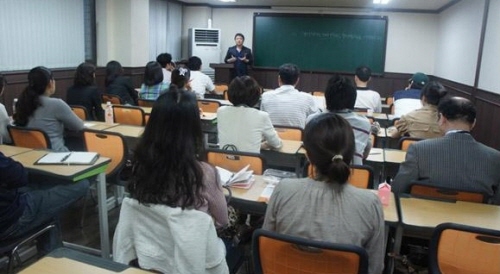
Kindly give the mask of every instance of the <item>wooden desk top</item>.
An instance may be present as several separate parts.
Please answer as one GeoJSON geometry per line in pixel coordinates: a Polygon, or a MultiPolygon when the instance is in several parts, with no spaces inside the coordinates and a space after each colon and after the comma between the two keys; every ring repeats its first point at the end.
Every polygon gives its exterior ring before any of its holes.
{"type": "Polygon", "coordinates": [[[35,165],[34,163],[39,159],[49,152],[44,150],[31,150],[26,152],[12,156],[12,159],[19,162],[23,164],[23,166],[31,171],[37,172],[73,181],[77,181],[102,172],[106,169],[107,165],[110,161],[110,158],[101,157],[92,165],[35,165]]]}
{"type": "MultiPolygon", "coordinates": [[[[262,175],[254,175],[256,181],[250,189],[231,188],[233,198],[241,199],[249,201],[262,202],[261,195],[264,190],[268,185],[264,180],[262,175]]],[[[391,193],[391,197],[389,205],[383,206],[384,218],[385,221],[391,223],[398,223],[399,219],[398,215],[396,202],[395,197],[393,193],[391,193]]],[[[371,190],[372,192],[377,193],[377,190],[371,190]]]]}
{"type": "Polygon", "coordinates": [[[0,145],[0,152],[2,152],[6,157],[10,157],[23,153],[33,150],[30,148],[19,147],[7,145],[0,145]]]}
{"type": "Polygon", "coordinates": [[[400,164],[400,163],[404,162],[406,154],[406,152],[401,150],[393,149],[372,148],[368,157],[366,160],[369,161],[374,162],[378,162],[383,163],[383,162],[400,164]],[[385,158],[384,156],[385,153],[385,158]]]}
{"type": "MultiPolygon", "coordinates": [[[[212,113],[204,112],[204,116],[201,116],[201,119],[204,120],[213,120],[218,117],[216,113],[212,113]]],[[[152,108],[153,107],[149,107],[139,106],[144,112],[146,114],[151,114],[152,108]]],[[[92,122],[87,122],[93,124],[102,123],[106,125],[104,122],[100,122],[90,121],[92,122]]],[[[107,104],[102,104],[103,109],[105,109],[106,105],[107,104]]],[[[95,128],[99,130],[105,129],[106,128],[95,128]]],[[[223,100],[221,101],[226,101],[224,100],[223,100]]],[[[210,100],[212,100],[211,98],[210,100]]]]}
{"type": "Polygon", "coordinates": [[[303,147],[302,148],[302,143],[301,141],[287,140],[282,140],[282,146],[279,150],[265,149],[266,150],[275,151],[280,153],[291,154],[305,154],[305,151],[303,147]]]}
{"type": "Polygon", "coordinates": [[[119,125],[118,123],[110,124],[104,123],[106,122],[96,121],[86,121],[84,124],[85,128],[96,130],[103,130],[119,125]]]}
{"type": "Polygon", "coordinates": [[[464,202],[458,201],[454,203],[406,197],[400,197],[401,220],[403,224],[412,226],[421,227],[433,228],[442,223],[450,222],[473,226],[477,226],[490,229],[500,230],[500,206],[477,203],[464,202]]]}
{"type": "Polygon", "coordinates": [[[127,137],[138,138],[141,136],[144,131],[144,127],[140,126],[124,125],[118,125],[113,127],[105,129],[104,131],[110,132],[114,132],[119,133],[127,137]]]}
{"type": "Polygon", "coordinates": [[[205,120],[209,121],[213,120],[217,118],[217,113],[206,112],[202,112],[204,113],[201,116],[201,120],[205,120]]]}
{"type": "Polygon", "coordinates": [[[147,271],[135,268],[128,268],[121,272],[116,272],[81,262],[72,259],[66,258],[62,258],[44,257],[19,273],[26,274],[58,274],[62,273],[81,274],[86,274],[90,273],[97,274],[109,274],[113,273],[132,274],[139,274],[152,273],[147,271]]]}

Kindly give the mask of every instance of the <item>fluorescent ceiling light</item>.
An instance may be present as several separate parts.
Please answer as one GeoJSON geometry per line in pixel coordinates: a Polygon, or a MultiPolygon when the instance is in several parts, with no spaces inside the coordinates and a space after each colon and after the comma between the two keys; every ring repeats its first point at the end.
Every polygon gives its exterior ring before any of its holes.
{"type": "Polygon", "coordinates": [[[218,1],[225,2],[236,2],[236,0],[220,0],[218,1]]]}
{"type": "Polygon", "coordinates": [[[373,0],[373,3],[376,4],[388,4],[389,0],[373,0]]]}

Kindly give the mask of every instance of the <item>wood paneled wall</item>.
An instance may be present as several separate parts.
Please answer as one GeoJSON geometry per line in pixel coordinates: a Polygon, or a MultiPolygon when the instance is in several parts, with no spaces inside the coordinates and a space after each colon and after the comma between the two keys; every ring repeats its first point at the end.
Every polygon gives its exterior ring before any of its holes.
{"type": "MultiPolygon", "coordinates": [[[[440,78],[431,76],[431,79],[439,81],[448,89],[450,95],[466,97],[474,101],[477,109],[477,121],[473,133],[474,137],[479,141],[500,151],[500,138],[496,135],[500,130],[500,119],[495,119],[495,117],[500,117],[500,95],[455,82],[440,78]]],[[[412,74],[396,73],[387,73],[382,76],[373,76],[369,84],[370,88],[379,92],[382,97],[392,96],[393,92],[405,88],[412,74]]],[[[28,71],[17,71],[13,72],[3,72],[8,82],[4,94],[0,97],[0,101],[4,104],[9,114],[12,114],[12,103],[14,98],[17,98],[22,91],[27,85],[27,77],[28,71]]],[[[300,76],[300,81],[297,88],[302,91],[311,92],[317,90],[324,90],[327,81],[334,73],[318,73],[303,71],[300,76]]],[[[61,98],[65,101],[67,88],[73,84],[73,80],[75,68],[70,68],[66,69],[52,69],[53,74],[56,81],[56,92],[53,97],[61,98]]],[[[259,82],[262,87],[274,89],[278,86],[278,69],[254,69],[249,73],[259,82]]],[[[143,81],[144,67],[135,67],[133,68],[124,68],[124,75],[131,77],[134,87],[139,87],[143,81]]],[[[216,69],[215,82],[222,83],[227,83],[229,80],[229,68],[216,69]]],[[[96,83],[104,92],[105,68],[98,68],[96,72],[96,83]]],[[[353,74],[343,74],[348,77],[353,78],[353,74]]]]}

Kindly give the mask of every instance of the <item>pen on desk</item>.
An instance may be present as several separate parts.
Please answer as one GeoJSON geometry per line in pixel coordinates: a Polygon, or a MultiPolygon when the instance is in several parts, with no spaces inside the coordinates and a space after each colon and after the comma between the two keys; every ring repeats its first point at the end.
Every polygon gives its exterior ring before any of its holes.
{"type": "Polygon", "coordinates": [[[71,152],[65,156],[61,159],[61,162],[64,162],[71,156],[72,152],[71,152]]]}

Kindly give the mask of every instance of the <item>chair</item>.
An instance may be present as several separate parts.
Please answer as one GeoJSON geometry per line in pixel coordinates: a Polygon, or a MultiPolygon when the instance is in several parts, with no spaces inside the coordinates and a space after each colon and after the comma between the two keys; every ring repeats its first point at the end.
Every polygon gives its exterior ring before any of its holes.
{"type": "Polygon", "coordinates": [[[325,95],[324,91],[313,91],[312,94],[314,96],[324,96],[325,95]]]}
{"type": "Polygon", "coordinates": [[[85,121],[88,119],[88,114],[87,109],[83,106],[74,105],[70,105],[71,110],[82,120],[85,121]]]}
{"type": "Polygon", "coordinates": [[[138,106],[143,107],[153,107],[153,106],[156,101],[154,100],[138,99],[138,106]]]}
{"type": "Polygon", "coordinates": [[[149,112],[147,115],[146,113],[144,117],[145,121],[145,124],[147,124],[149,120],[150,116],[149,112]]]}
{"type": "Polygon", "coordinates": [[[51,143],[49,138],[47,134],[43,130],[35,128],[23,127],[9,125],[7,126],[13,145],[21,147],[25,147],[35,149],[51,149],[51,143]]]}
{"type": "Polygon", "coordinates": [[[429,273],[434,274],[474,274],[478,273],[485,274],[496,274],[500,273],[500,231],[451,223],[444,223],[439,225],[435,228],[430,242],[429,251],[429,273]]]}
{"type": "Polygon", "coordinates": [[[114,105],[113,107],[114,121],[116,123],[138,126],[144,126],[145,124],[145,115],[144,111],[141,107],[131,106],[118,105],[114,105]]]}
{"type": "Polygon", "coordinates": [[[8,257],[7,273],[13,273],[14,265],[14,261],[15,259],[20,266],[22,264],[21,259],[18,252],[21,247],[27,245],[40,236],[46,233],[50,230],[55,228],[55,225],[51,222],[39,227],[27,233],[21,237],[19,237],[12,239],[8,239],[0,242],[0,254],[8,257]]]}
{"type": "MultiPolygon", "coordinates": [[[[366,189],[372,189],[374,182],[374,171],[372,167],[367,165],[351,165],[350,168],[351,173],[349,179],[348,177],[348,182],[352,185],[359,188],[366,189]]],[[[314,166],[308,163],[308,177],[313,178],[315,177],[315,173],[314,166]]]]}
{"type": "Polygon", "coordinates": [[[224,84],[218,84],[214,85],[215,87],[215,92],[218,94],[224,94],[228,89],[228,85],[224,84]]]}
{"type": "MultiPolygon", "coordinates": [[[[127,183],[119,180],[119,175],[125,164],[128,153],[126,142],[123,136],[119,133],[101,131],[97,130],[85,129],[82,133],[86,150],[90,152],[97,152],[101,156],[112,159],[106,170],[106,181],[116,184],[118,186],[123,186],[127,183]]],[[[86,201],[85,199],[83,207],[82,217],[80,221],[80,226],[83,227],[84,217],[85,215],[86,201]]]]}
{"type": "Polygon", "coordinates": [[[465,191],[433,186],[424,184],[421,182],[414,182],[410,184],[410,193],[412,196],[426,198],[432,198],[441,200],[452,201],[463,201],[480,203],[484,203],[487,199],[487,195],[482,193],[465,191]]]}
{"type": "Polygon", "coordinates": [[[101,97],[103,103],[106,104],[108,101],[111,102],[112,105],[121,105],[122,103],[121,97],[117,96],[119,95],[106,94],[102,94],[101,97]]]}
{"type": "Polygon", "coordinates": [[[224,100],[229,100],[228,93],[228,91],[227,90],[223,92],[223,96],[224,100]]]}
{"type": "Polygon", "coordinates": [[[281,234],[274,232],[261,229],[256,229],[252,238],[252,248],[254,263],[255,273],[259,274],[264,273],[291,273],[298,274],[321,273],[325,274],[330,273],[343,273],[368,273],[368,256],[366,252],[363,248],[354,245],[322,242],[281,234]]]}
{"type": "Polygon", "coordinates": [[[303,133],[303,129],[298,127],[291,127],[275,125],[274,127],[278,135],[281,139],[287,140],[302,141],[303,133]]]}
{"type": "Polygon", "coordinates": [[[372,189],[374,184],[374,171],[372,167],[367,165],[351,165],[351,172],[350,176],[348,180],[350,184],[359,188],[368,189],[372,189]]]}
{"type": "Polygon", "coordinates": [[[398,147],[400,150],[407,151],[410,145],[414,143],[415,142],[422,140],[423,139],[418,138],[408,137],[404,137],[400,139],[398,143],[398,147]]]}
{"type": "Polygon", "coordinates": [[[265,159],[261,154],[244,152],[236,151],[223,150],[219,149],[207,149],[207,162],[215,166],[219,166],[228,170],[232,171],[236,171],[240,170],[249,164],[250,165],[249,169],[254,171],[254,174],[261,175],[266,168],[266,163],[265,159]]]}
{"type": "Polygon", "coordinates": [[[202,109],[203,112],[216,113],[218,109],[221,105],[220,102],[216,101],[208,100],[198,100],[198,107],[202,109]]]}

